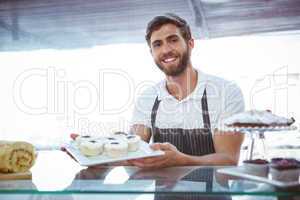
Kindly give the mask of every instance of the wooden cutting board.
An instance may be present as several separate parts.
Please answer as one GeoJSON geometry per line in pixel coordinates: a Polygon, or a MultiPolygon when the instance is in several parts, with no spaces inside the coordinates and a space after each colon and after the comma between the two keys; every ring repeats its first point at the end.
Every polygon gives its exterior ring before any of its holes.
{"type": "Polygon", "coordinates": [[[25,172],[19,173],[0,173],[0,180],[17,180],[32,179],[32,173],[29,171],[25,172]]]}

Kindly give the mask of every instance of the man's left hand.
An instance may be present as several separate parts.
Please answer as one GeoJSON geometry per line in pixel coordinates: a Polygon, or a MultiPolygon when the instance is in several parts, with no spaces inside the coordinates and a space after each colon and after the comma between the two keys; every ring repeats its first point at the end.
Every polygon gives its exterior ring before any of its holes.
{"type": "Polygon", "coordinates": [[[161,156],[157,157],[153,157],[147,158],[138,159],[127,161],[131,164],[138,167],[146,169],[153,169],[169,167],[181,165],[183,158],[184,154],[178,151],[176,147],[173,145],[169,143],[155,143],[149,146],[154,150],[160,150],[164,151],[165,154],[161,156]]]}

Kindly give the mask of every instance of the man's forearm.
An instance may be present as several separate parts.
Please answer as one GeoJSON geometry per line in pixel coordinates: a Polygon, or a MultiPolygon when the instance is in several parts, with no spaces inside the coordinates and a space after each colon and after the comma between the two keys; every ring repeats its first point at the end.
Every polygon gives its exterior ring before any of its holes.
{"type": "Polygon", "coordinates": [[[180,165],[184,166],[185,165],[227,165],[237,165],[238,162],[239,161],[226,154],[222,153],[212,153],[214,154],[210,154],[202,156],[193,156],[185,154],[183,154],[179,157],[179,161],[180,165]]]}

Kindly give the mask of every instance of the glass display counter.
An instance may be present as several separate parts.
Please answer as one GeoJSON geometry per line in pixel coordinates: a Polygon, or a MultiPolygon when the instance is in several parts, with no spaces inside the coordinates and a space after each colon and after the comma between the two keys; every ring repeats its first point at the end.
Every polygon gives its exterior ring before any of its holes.
{"type": "Polygon", "coordinates": [[[0,199],[73,199],[91,199],[91,195],[101,196],[104,199],[204,199],[233,199],[243,197],[247,199],[300,199],[300,187],[283,188],[279,188],[266,183],[244,179],[219,173],[217,169],[224,168],[224,166],[195,166],[177,167],[154,170],[142,170],[138,168],[130,166],[100,166],[87,168],[81,166],[62,151],[40,151],[35,165],[31,170],[32,175],[32,179],[14,180],[0,180],[0,199]]]}

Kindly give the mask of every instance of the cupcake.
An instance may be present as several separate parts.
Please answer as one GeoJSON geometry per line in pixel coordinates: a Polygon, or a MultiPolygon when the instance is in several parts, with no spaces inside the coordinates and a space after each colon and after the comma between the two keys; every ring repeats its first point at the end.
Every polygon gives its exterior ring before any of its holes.
{"type": "Polygon", "coordinates": [[[128,143],[124,141],[120,140],[112,140],[114,141],[106,142],[106,143],[104,147],[105,148],[105,152],[108,157],[116,158],[119,157],[126,156],[128,151],[128,143]]]}
{"type": "Polygon", "coordinates": [[[120,139],[124,139],[129,135],[127,133],[123,132],[119,132],[121,131],[113,133],[113,137],[120,138],[120,139]]]}
{"type": "Polygon", "coordinates": [[[136,135],[128,135],[126,138],[126,140],[128,144],[128,151],[131,152],[137,151],[139,148],[140,143],[141,139],[140,136],[136,135]]]}
{"type": "Polygon", "coordinates": [[[84,141],[79,144],[79,149],[82,154],[86,156],[97,156],[101,154],[102,154],[104,145],[103,141],[99,140],[86,140],[88,141],[84,141]]]}
{"type": "Polygon", "coordinates": [[[76,143],[79,147],[81,143],[85,141],[88,141],[93,139],[93,137],[89,135],[81,135],[83,136],[80,135],[76,137],[75,140],[76,143]]]}
{"type": "Polygon", "coordinates": [[[269,162],[267,160],[261,159],[255,159],[253,160],[247,160],[243,161],[243,166],[246,172],[252,175],[266,177],[268,176],[269,166],[268,168],[269,162]]]}
{"type": "Polygon", "coordinates": [[[115,137],[105,137],[104,139],[105,143],[108,143],[120,140],[119,138],[115,137]]]}
{"type": "Polygon", "coordinates": [[[273,158],[271,161],[270,172],[273,180],[275,180],[287,182],[297,182],[299,181],[300,167],[300,162],[295,159],[289,158],[273,158]]]}

